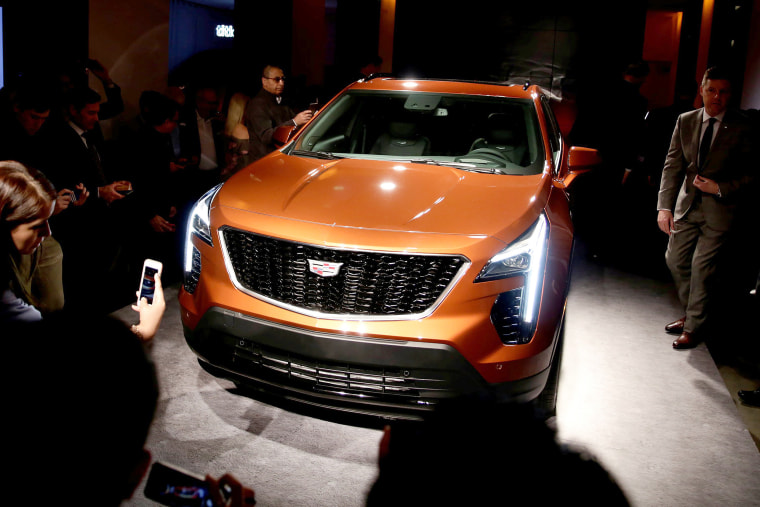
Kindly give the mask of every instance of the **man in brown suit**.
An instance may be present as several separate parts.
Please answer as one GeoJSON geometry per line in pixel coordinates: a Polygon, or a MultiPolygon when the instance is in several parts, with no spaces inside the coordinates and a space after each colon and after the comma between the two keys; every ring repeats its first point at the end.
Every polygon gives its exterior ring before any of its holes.
{"type": "Polygon", "coordinates": [[[248,128],[250,141],[250,153],[251,160],[256,160],[274,150],[272,135],[277,127],[285,125],[301,126],[310,120],[312,116],[312,110],[305,110],[297,113],[283,101],[282,95],[285,85],[285,78],[283,70],[279,67],[268,65],[262,71],[262,88],[258,93],[247,105],[244,115],[244,124],[248,128]]]}
{"type": "Polygon", "coordinates": [[[731,92],[731,83],[728,74],[716,66],[706,70],[699,91],[705,107],[679,115],[663,169],[658,201],[658,226],[669,238],[666,254],[666,262],[674,279],[680,301],[685,308],[685,316],[665,326],[666,331],[679,335],[672,345],[676,350],[695,347],[702,339],[711,304],[715,300],[714,287],[718,256],[731,231],[738,205],[751,179],[756,161],[752,159],[753,143],[752,124],[742,113],[728,109],[731,92]]]}

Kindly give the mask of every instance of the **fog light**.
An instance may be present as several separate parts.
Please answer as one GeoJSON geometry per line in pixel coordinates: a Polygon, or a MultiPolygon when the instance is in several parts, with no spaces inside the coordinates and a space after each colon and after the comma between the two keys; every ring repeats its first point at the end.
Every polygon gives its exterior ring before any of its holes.
{"type": "Polygon", "coordinates": [[[523,304],[523,287],[502,293],[498,296],[492,308],[491,315],[491,321],[504,344],[513,345],[528,343],[532,336],[535,327],[521,319],[521,311],[523,304]]]}
{"type": "Polygon", "coordinates": [[[194,293],[198,283],[201,269],[201,254],[194,246],[190,245],[187,248],[192,250],[188,258],[190,262],[186,264],[184,272],[184,281],[183,286],[186,291],[191,294],[194,293]]]}

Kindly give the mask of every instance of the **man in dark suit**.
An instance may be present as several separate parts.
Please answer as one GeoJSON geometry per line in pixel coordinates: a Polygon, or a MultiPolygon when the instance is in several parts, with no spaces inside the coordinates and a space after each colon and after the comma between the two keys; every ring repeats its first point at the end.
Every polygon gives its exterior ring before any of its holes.
{"type": "Polygon", "coordinates": [[[310,120],[313,114],[311,110],[304,110],[297,114],[293,109],[284,102],[282,96],[285,85],[285,78],[283,70],[279,67],[268,65],[262,71],[262,89],[249,101],[244,114],[244,123],[249,132],[250,144],[249,154],[252,160],[257,160],[275,149],[272,138],[274,132],[277,127],[286,125],[301,126],[310,120]]]}
{"type": "Polygon", "coordinates": [[[180,113],[179,126],[180,159],[179,163],[185,166],[185,178],[187,185],[187,199],[192,204],[207,191],[221,181],[221,171],[224,166],[225,147],[224,130],[224,120],[221,114],[221,95],[214,86],[202,85],[196,88],[180,113]]]}
{"type": "Polygon", "coordinates": [[[131,187],[130,181],[113,181],[109,178],[107,160],[104,156],[103,140],[98,127],[100,94],[88,88],[74,88],[66,96],[66,116],[48,125],[42,134],[46,160],[44,164],[46,174],[57,189],[84,188],[84,203],[52,218],[51,225],[63,249],[63,281],[66,306],[77,306],[98,307],[99,303],[110,305],[101,295],[113,292],[113,287],[108,286],[115,274],[121,236],[121,231],[114,208],[131,187]],[[100,289],[104,289],[100,296],[92,297],[100,289]],[[81,282],[87,278],[87,285],[81,282]],[[95,287],[96,282],[103,287],[95,287]]]}
{"type": "Polygon", "coordinates": [[[753,132],[752,125],[742,113],[727,109],[732,92],[729,76],[722,68],[712,67],[705,72],[699,91],[705,107],[682,114],[678,118],[664,166],[658,198],[658,227],[669,236],[666,259],[677,289],[679,298],[686,311],[683,317],[667,325],[666,331],[679,335],[673,343],[675,349],[693,348],[702,340],[711,305],[716,299],[714,292],[719,255],[729,237],[738,207],[756,169],[752,154],[753,132]]]}

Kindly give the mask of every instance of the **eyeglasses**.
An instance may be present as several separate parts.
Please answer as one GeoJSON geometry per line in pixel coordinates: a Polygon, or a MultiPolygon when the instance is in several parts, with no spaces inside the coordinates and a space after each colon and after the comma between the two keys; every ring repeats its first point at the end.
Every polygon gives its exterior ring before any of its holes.
{"type": "Polygon", "coordinates": [[[286,81],[284,76],[279,76],[273,77],[261,76],[265,79],[268,79],[273,80],[277,83],[286,81]]]}

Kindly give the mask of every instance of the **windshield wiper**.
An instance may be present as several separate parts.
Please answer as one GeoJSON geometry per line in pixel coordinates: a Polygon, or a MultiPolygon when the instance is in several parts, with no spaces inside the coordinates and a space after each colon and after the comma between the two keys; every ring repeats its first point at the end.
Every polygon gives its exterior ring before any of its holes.
{"type": "Polygon", "coordinates": [[[446,161],[442,161],[431,159],[417,159],[415,160],[409,160],[410,163],[422,163],[432,165],[444,166],[457,168],[474,172],[493,174],[500,173],[504,173],[503,171],[495,167],[480,167],[476,164],[463,162],[446,161]]]}
{"type": "Polygon", "coordinates": [[[316,158],[328,160],[333,160],[346,158],[346,157],[334,154],[330,152],[318,151],[293,150],[290,155],[298,155],[316,158]]]}

